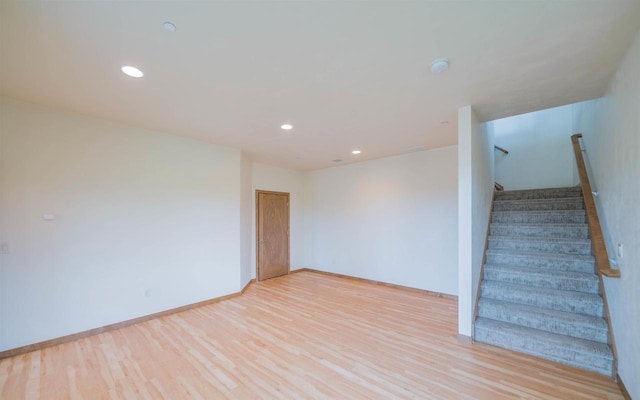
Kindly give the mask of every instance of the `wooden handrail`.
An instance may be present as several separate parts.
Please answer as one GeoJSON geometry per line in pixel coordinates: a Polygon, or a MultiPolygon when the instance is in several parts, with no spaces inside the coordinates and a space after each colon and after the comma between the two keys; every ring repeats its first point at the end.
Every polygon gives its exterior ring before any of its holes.
{"type": "Polygon", "coordinates": [[[587,219],[592,245],[592,253],[595,258],[596,264],[596,272],[607,277],[620,278],[620,271],[616,269],[611,268],[597,211],[582,152],[579,141],[583,134],[579,133],[571,136],[578,170],[581,187],[584,200],[587,219]]]}
{"type": "Polygon", "coordinates": [[[499,146],[495,145],[494,146],[495,149],[500,151],[504,153],[505,154],[509,154],[509,151],[499,146]]]}

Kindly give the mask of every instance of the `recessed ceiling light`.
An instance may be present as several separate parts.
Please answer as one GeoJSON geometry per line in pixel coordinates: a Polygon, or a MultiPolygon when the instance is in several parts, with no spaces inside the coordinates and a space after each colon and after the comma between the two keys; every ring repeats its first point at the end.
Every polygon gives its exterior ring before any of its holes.
{"type": "Polygon", "coordinates": [[[333,160],[332,161],[332,162],[337,163],[344,161],[341,159],[335,159],[333,160]]]}
{"type": "Polygon", "coordinates": [[[169,21],[167,21],[163,23],[163,27],[166,28],[164,29],[170,32],[174,32],[176,30],[176,26],[171,22],[169,21]]]}
{"type": "Polygon", "coordinates": [[[445,121],[441,121],[440,124],[444,126],[445,126],[449,124],[449,121],[447,120],[443,120],[445,121]]]}
{"type": "Polygon", "coordinates": [[[121,69],[123,73],[124,73],[129,76],[138,78],[143,76],[144,75],[142,71],[135,67],[131,66],[123,66],[121,69]]]}
{"type": "Polygon", "coordinates": [[[281,129],[285,130],[289,130],[293,129],[293,126],[290,124],[282,124],[281,127],[281,129]]]}
{"type": "Polygon", "coordinates": [[[443,72],[448,69],[449,65],[449,60],[444,58],[440,58],[433,61],[430,68],[431,72],[436,74],[439,73],[443,72]]]}
{"type": "Polygon", "coordinates": [[[359,150],[354,150],[353,149],[352,154],[356,155],[361,153],[361,151],[359,150]]]}

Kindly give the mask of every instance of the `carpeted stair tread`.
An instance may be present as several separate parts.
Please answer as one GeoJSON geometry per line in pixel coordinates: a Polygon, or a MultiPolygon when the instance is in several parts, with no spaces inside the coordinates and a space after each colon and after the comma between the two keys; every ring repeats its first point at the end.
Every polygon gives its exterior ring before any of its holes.
{"type": "Polygon", "coordinates": [[[538,252],[531,252],[527,253],[516,250],[504,250],[488,249],[486,252],[486,263],[494,265],[506,265],[533,268],[557,270],[574,272],[595,273],[595,261],[594,257],[590,255],[568,254],[558,254],[538,252]]]}
{"type": "Polygon", "coordinates": [[[613,362],[613,353],[606,344],[588,340],[575,338],[485,318],[478,318],[475,327],[475,336],[476,340],[539,357],[593,371],[607,375],[611,374],[613,362]]]}
{"type": "Polygon", "coordinates": [[[607,323],[603,318],[536,307],[490,299],[482,297],[478,305],[479,317],[486,318],[550,332],[599,342],[607,344],[607,323]]]}
{"type": "Polygon", "coordinates": [[[567,197],[569,198],[551,199],[535,199],[513,200],[494,200],[494,211],[522,211],[545,210],[575,210],[584,209],[583,197],[567,197]]]}
{"type": "Polygon", "coordinates": [[[570,203],[582,201],[582,196],[574,196],[576,197],[554,198],[550,198],[528,199],[507,199],[495,198],[494,203],[504,204],[508,203],[521,204],[526,204],[549,203],[570,203]]]}
{"type": "Polygon", "coordinates": [[[572,260],[589,261],[593,261],[594,257],[590,255],[567,254],[563,254],[540,252],[524,252],[505,250],[498,250],[490,249],[487,251],[487,255],[498,255],[506,257],[513,255],[518,256],[550,258],[565,259],[572,260]]]}
{"type": "Polygon", "coordinates": [[[527,223],[490,223],[490,234],[500,236],[526,237],[549,238],[567,238],[586,239],[589,237],[588,224],[572,223],[545,223],[541,224],[527,223]]]}
{"type": "Polygon", "coordinates": [[[566,271],[550,270],[503,265],[494,265],[486,264],[484,270],[485,280],[539,287],[599,294],[599,277],[594,273],[572,272],[566,271]]]}
{"type": "Polygon", "coordinates": [[[571,197],[580,197],[582,193],[580,186],[575,186],[573,187],[538,189],[513,190],[507,191],[500,191],[496,192],[496,200],[521,199],[543,199],[554,198],[552,199],[571,197]]]}
{"type": "Polygon", "coordinates": [[[591,243],[589,239],[567,238],[538,238],[534,237],[524,238],[509,236],[503,236],[491,235],[489,238],[489,249],[496,250],[510,250],[525,253],[542,252],[546,253],[563,254],[570,254],[591,255],[591,243]]]}
{"type": "Polygon", "coordinates": [[[536,224],[549,223],[555,224],[562,223],[586,223],[586,214],[584,210],[537,210],[535,211],[497,211],[492,214],[492,222],[497,223],[532,223],[536,224]]]}
{"type": "Polygon", "coordinates": [[[594,260],[594,257],[592,255],[570,254],[562,254],[547,252],[523,252],[515,250],[489,249],[487,251],[487,255],[504,257],[519,256],[523,257],[540,258],[583,261],[589,262],[594,260]]]}
{"type": "Polygon", "coordinates": [[[603,302],[601,297],[596,294],[572,291],[568,291],[548,288],[536,287],[487,280],[483,280],[481,287],[481,293],[482,297],[503,301],[568,312],[580,313],[592,316],[601,317],[603,314],[603,302]]]}
{"type": "Polygon", "coordinates": [[[582,215],[586,214],[584,209],[577,209],[575,210],[535,210],[525,211],[517,210],[513,211],[511,210],[501,211],[497,211],[493,214],[502,214],[506,215],[519,214],[531,214],[550,215],[557,214],[566,215],[570,215],[575,214],[582,215]]]}

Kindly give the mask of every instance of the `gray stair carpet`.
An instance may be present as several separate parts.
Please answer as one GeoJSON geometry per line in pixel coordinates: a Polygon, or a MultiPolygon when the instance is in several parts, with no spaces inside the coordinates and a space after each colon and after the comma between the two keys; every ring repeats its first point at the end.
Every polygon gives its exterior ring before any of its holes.
{"type": "Polygon", "coordinates": [[[525,238],[506,236],[491,235],[489,238],[489,244],[488,248],[494,250],[510,250],[524,253],[539,252],[544,253],[567,254],[590,255],[591,251],[591,241],[587,239],[548,238],[525,238]]]}
{"type": "Polygon", "coordinates": [[[535,199],[513,200],[500,200],[496,199],[494,202],[494,211],[528,211],[577,210],[584,209],[584,206],[582,197],[573,197],[571,198],[549,199],[535,199]]]}
{"type": "Polygon", "coordinates": [[[486,263],[505,265],[515,265],[533,267],[544,269],[550,269],[579,272],[595,273],[595,259],[590,255],[560,254],[537,252],[517,252],[505,250],[497,250],[489,249],[486,253],[486,263]]]}
{"type": "Polygon", "coordinates": [[[604,306],[600,292],[599,279],[595,272],[595,261],[591,254],[591,246],[582,197],[581,187],[496,192],[481,287],[474,336],[476,341],[483,342],[611,376],[614,366],[613,354],[607,343],[609,329],[603,316],[604,306]]]}

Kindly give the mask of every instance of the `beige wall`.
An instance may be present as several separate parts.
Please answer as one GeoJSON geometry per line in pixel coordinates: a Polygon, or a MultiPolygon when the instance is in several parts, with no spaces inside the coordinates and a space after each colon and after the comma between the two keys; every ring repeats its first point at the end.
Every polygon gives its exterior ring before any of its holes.
{"type": "Polygon", "coordinates": [[[241,156],[238,150],[45,108],[6,99],[0,99],[0,241],[7,244],[9,252],[0,256],[0,351],[73,333],[236,292],[240,286],[240,180],[241,156]],[[43,214],[55,214],[55,221],[43,221],[43,214]]]}
{"type": "Polygon", "coordinates": [[[457,290],[457,146],[443,148],[374,160],[309,172],[306,178],[305,249],[305,265],[311,268],[455,295],[457,290]]]}
{"type": "Polygon", "coordinates": [[[253,277],[252,273],[253,269],[253,250],[254,242],[252,232],[252,225],[254,210],[253,206],[254,192],[252,188],[252,161],[243,154],[241,161],[241,172],[240,181],[241,187],[240,200],[241,204],[240,227],[240,235],[241,251],[240,256],[241,272],[240,285],[243,289],[253,277]]]}

